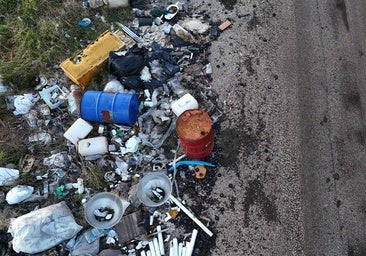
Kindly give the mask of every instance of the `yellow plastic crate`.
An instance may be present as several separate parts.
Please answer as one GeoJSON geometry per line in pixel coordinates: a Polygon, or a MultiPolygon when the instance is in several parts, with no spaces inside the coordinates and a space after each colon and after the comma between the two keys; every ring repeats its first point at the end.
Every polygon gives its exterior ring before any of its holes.
{"type": "Polygon", "coordinates": [[[69,79],[79,86],[83,89],[85,89],[98,71],[98,70],[105,62],[108,58],[111,51],[123,50],[126,46],[124,42],[115,34],[109,31],[106,31],[98,37],[95,41],[90,44],[84,49],[73,56],[63,61],[60,66],[63,70],[69,79]]]}

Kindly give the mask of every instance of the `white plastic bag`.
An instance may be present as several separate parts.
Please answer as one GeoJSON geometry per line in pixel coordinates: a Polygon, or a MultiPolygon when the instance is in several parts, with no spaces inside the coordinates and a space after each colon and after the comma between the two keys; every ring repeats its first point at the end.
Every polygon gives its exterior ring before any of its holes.
{"type": "Polygon", "coordinates": [[[11,185],[15,180],[19,178],[19,170],[15,169],[8,168],[4,167],[0,167],[0,186],[9,185],[11,185]]]}
{"type": "Polygon", "coordinates": [[[18,185],[14,187],[6,194],[6,200],[9,205],[11,205],[19,203],[31,197],[34,190],[34,188],[30,186],[24,185],[18,185]]]}
{"type": "Polygon", "coordinates": [[[82,229],[82,226],[78,225],[75,221],[72,213],[64,201],[38,210],[33,211],[14,219],[14,218],[10,220],[10,225],[8,231],[13,237],[12,243],[13,249],[17,253],[21,252],[28,253],[38,253],[49,249],[60,243],[73,237],[82,229]]]}
{"type": "Polygon", "coordinates": [[[32,101],[31,95],[27,94],[23,95],[21,95],[16,97],[14,101],[14,103],[15,111],[12,113],[15,115],[25,114],[29,112],[33,104],[32,101]]]}

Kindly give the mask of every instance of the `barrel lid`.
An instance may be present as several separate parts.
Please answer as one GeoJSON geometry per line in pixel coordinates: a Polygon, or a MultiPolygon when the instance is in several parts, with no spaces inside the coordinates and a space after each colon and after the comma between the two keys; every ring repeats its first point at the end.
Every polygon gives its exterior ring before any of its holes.
{"type": "Polygon", "coordinates": [[[197,140],[203,138],[212,131],[212,122],[210,117],[204,110],[198,109],[190,109],[182,113],[178,118],[176,124],[176,130],[179,137],[188,140],[197,140]]]}

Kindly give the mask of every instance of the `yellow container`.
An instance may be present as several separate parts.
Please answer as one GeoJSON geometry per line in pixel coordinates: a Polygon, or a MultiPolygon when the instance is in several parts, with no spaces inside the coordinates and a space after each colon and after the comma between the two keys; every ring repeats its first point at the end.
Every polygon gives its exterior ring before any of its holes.
{"type": "Polygon", "coordinates": [[[111,51],[116,51],[122,49],[126,47],[124,42],[115,34],[109,31],[106,31],[98,37],[95,41],[90,44],[84,49],[73,56],[63,61],[60,66],[63,70],[69,79],[73,80],[72,81],[83,89],[85,89],[98,71],[98,70],[105,62],[108,58],[111,51]]]}

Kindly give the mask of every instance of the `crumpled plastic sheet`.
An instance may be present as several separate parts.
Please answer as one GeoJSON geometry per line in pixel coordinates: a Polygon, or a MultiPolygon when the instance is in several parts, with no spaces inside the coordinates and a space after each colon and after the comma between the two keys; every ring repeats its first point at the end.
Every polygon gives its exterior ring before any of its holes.
{"type": "Polygon", "coordinates": [[[44,158],[43,163],[44,165],[52,167],[65,168],[69,167],[71,163],[71,156],[68,155],[67,152],[59,152],[49,156],[51,157],[44,158]]]}
{"type": "Polygon", "coordinates": [[[2,167],[0,167],[0,186],[9,185],[11,185],[15,180],[19,178],[19,170],[10,168],[2,167]]]}
{"type": "Polygon", "coordinates": [[[138,118],[138,123],[141,128],[138,136],[141,140],[142,144],[148,146],[155,148],[159,148],[163,145],[164,141],[168,138],[175,127],[176,119],[175,117],[171,118],[170,121],[165,122],[170,122],[169,126],[164,131],[164,126],[160,125],[156,125],[152,128],[154,121],[152,120],[155,112],[159,110],[157,109],[161,103],[161,102],[152,107],[145,113],[138,118]]]}
{"type": "Polygon", "coordinates": [[[9,96],[6,98],[7,106],[8,110],[12,110],[14,115],[20,115],[27,114],[31,109],[35,102],[40,98],[29,93],[26,94],[13,96],[9,96]]]}
{"type": "Polygon", "coordinates": [[[12,218],[10,221],[10,225],[8,231],[13,237],[12,244],[14,252],[34,253],[38,253],[49,249],[64,241],[72,238],[83,228],[76,223],[71,211],[63,200],[62,202],[30,212],[17,218],[12,218]]]}

